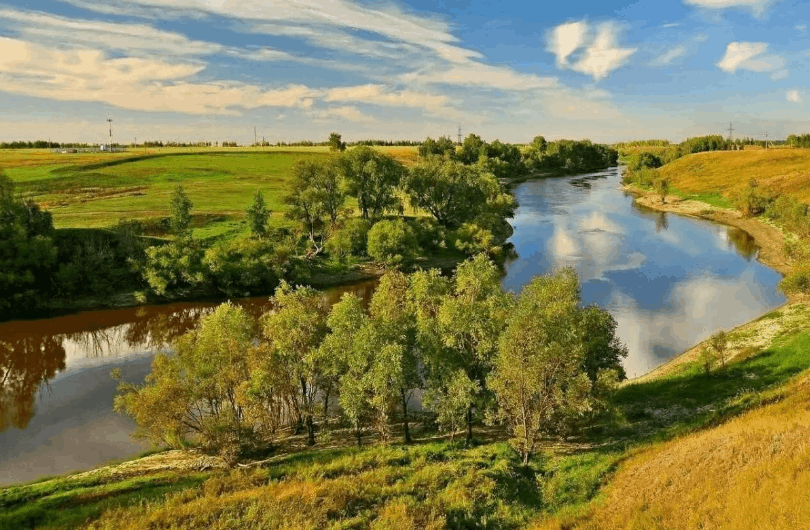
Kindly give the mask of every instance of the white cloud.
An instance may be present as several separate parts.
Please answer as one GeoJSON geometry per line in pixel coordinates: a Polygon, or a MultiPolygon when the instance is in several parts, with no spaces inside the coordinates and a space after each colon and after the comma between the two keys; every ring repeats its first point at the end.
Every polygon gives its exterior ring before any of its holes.
{"type": "Polygon", "coordinates": [[[123,52],[130,56],[143,57],[199,57],[217,54],[225,54],[260,61],[271,61],[295,59],[291,55],[285,52],[268,48],[246,49],[226,46],[216,43],[189,39],[183,34],[160,30],[146,24],[114,23],[92,20],[69,18],[36,12],[2,9],[0,13],[0,26],[28,41],[34,41],[40,44],[78,49],[91,48],[123,52]]]}
{"type": "Polygon", "coordinates": [[[789,71],[785,69],[774,72],[770,77],[773,80],[780,80],[785,79],[789,77],[789,71]]]}
{"type": "Polygon", "coordinates": [[[777,70],[781,69],[785,64],[785,60],[781,57],[777,55],[762,55],[768,50],[768,43],[737,42],[733,42],[728,45],[724,56],[716,65],[721,69],[729,73],[735,73],[737,69],[741,69],[758,72],[763,72],[777,70]]]}
{"type": "Polygon", "coordinates": [[[800,104],[804,102],[800,94],[797,90],[791,90],[786,92],[786,98],[788,102],[800,104]]]}
{"type": "Polygon", "coordinates": [[[548,48],[556,57],[558,66],[563,66],[567,65],[567,58],[586,43],[589,29],[588,24],[584,22],[573,22],[557,26],[551,33],[548,40],[548,48]]]}
{"type": "Polygon", "coordinates": [[[758,16],[762,14],[773,4],[780,0],[684,0],[685,3],[693,6],[710,9],[743,8],[750,9],[754,14],[758,16]]]}
{"type": "Polygon", "coordinates": [[[678,45],[661,55],[657,57],[651,61],[650,65],[657,67],[666,66],[670,64],[675,60],[685,55],[687,51],[686,46],[682,45],[678,45]]]}
{"type": "Polygon", "coordinates": [[[267,89],[259,86],[222,82],[199,83],[188,80],[205,68],[201,65],[167,61],[163,59],[121,58],[109,58],[102,51],[89,49],[79,50],[62,50],[35,45],[20,40],[0,37],[0,86],[4,92],[64,101],[98,101],[129,109],[205,115],[217,114],[238,115],[245,109],[264,107],[291,107],[308,108],[317,92],[299,84],[277,89],[267,89]]]}
{"type": "Polygon", "coordinates": [[[464,66],[454,66],[449,68],[403,74],[402,79],[410,82],[455,85],[518,91],[557,87],[557,79],[552,77],[521,73],[509,68],[494,66],[476,62],[472,62],[464,66]]]}
{"type": "Polygon", "coordinates": [[[373,123],[377,121],[374,118],[363,113],[355,107],[351,106],[341,106],[339,107],[334,107],[321,110],[317,110],[311,113],[312,117],[318,121],[335,121],[361,123],[373,123]]]}
{"type": "Polygon", "coordinates": [[[603,79],[615,70],[623,65],[626,61],[636,50],[632,48],[621,48],[618,44],[619,26],[611,22],[605,22],[596,27],[590,27],[586,22],[575,22],[561,25],[552,30],[547,39],[549,51],[556,55],[558,67],[567,68],[591,76],[596,81],[603,79]],[[582,50],[574,62],[568,61],[578,50],[582,50]]]}

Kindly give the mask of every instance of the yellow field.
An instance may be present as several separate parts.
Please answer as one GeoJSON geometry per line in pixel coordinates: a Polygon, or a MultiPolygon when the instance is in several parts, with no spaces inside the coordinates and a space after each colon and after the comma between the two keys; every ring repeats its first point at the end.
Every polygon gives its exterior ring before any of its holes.
{"type": "Polygon", "coordinates": [[[788,194],[806,203],[810,203],[810,149],[769,149],[765,150],[725,151],[701,153],[684,157],[664,166],[660,170],[662,176],[669,179],[672,185],[681,192],[698,194],[709,193],[719,193],[728,198],[733,198],[747,186],[750,180],[754,179],[764,188],[782,194],[788,194]]]}

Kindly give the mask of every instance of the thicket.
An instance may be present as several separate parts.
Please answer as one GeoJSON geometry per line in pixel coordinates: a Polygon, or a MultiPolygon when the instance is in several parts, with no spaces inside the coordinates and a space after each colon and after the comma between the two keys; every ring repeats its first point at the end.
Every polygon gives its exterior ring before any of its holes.
{"type": "Polygon", "coordinates": [[[810,134],[799,134],[801,135],[790,134],[786,139],[785,143],[791,147],[798,148],[810,148],[810,134]]]}
{"type": "Polygon", "coordinates": [[[589,171],[614,166],[618,163],[619,152],[608,145],[594,144],[588,140],[581,141],[567,140],[561,140],[553,142],[548,142],[542,137],[536,137],[530,145],[524,154],[526,167],[531,170],[547,170],[571,172],[589,171]]]}
{"type": "Polygon", "coordinates": [[[343,424],[351,428],[360,444],[366,432],[374,431],[383,442],[391,439],[393,425],[402,425],[403,441],[410,443],[409,412],[414,391],[423,393],[422,406],[433,413],[442,430],[452,435],[465,430],[468,444],[473,438],[475,425],[484,421],[510,431],[513,445],[526,464],[541,437],[566,435],[605,410],[613,388],[625,376],[620,363],[627,352],[615,335],[616,323],[608,313],[594,307],[581,307],[577,274],[569,268],[550,276],[536,278],[517,296],[500,287],[500,272],[493,262],[480,254],[460,264],[452,278],[443,277],[435,270],[405,274],[394,270],[384,275],[367,309],[357,296],[348,293],[329,310],[316,290],[281,283],[272,299],[274,309],[254,321],[241,309],[225,303],[175,343],[175,355],[158,355],[143,386],[121,383],[115,409],[132,417],[138,426],[137,436],[178,448],[194,442],[225,457],[232,465],[242,456],[271,449],[279,429],[306,430],[308,443],[314,446],[328,424],[330,407],[338,403],[343,424]]]}

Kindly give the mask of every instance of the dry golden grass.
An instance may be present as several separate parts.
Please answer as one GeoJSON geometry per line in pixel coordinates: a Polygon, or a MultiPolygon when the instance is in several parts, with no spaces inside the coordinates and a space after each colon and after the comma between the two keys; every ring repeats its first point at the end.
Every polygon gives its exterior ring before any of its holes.
{"type": "Polygon", "coordinates": [[[575,516],[540,523],[534,529],[736,529],[810,529],[810,377],[788,388],[786,400],[750,412],[719,427],[674,440],[630,458],[618,471],[602,496],[585,516],[575,516]]]}
{"type": "Polygon", "coordinates": [[[751,179],[755,179],[765,189],[792,196],[804,202],[810,203],[810,150],[802,149],[769,149],[767,150],[725,151],[701,153],[684,157],[664,166],[660,170],[662,176],[668,178],[674,187],[683,192],[696,194],[719,193],[728,198],[733,198],[745,188],[751,179]]]}

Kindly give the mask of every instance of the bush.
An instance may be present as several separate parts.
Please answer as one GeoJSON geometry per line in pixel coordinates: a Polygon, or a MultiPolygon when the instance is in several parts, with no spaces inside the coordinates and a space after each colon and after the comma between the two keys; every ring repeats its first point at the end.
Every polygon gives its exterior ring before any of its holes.
{"type": "Polygon", "coordinates": [[[357,218],[353,218],[344,222],[342,226],[332,231],[329,236],[325,244],[325,248],[329,255],[335,258],[343,259],[352,256],[360,256],[366,253],[368,233],[371,226],[369,222],[363,219],[357,218]]]}
{"type": "Polygon", "coordinates": [[[651,168],[653,169],[661,167],[663,164],[662,160],[655,154],[648,152],[640,152],[631,156],[627,164],[627,168],[632,172],[636,172],[646,168],[651,168]]]}
{"type": "Polygon", "coordinates": [[[206,251],[203,261],[206,271],[208,283],[214,288],[229,296],[250,296],[251,294],[272,292],[285,272],[286,261],[284,256],[277,254],[272,244],[265,240],[244,239],[218,243],[206,251]]]}
{"type": "Polygon", "coordinates": [[[434,218],[423,217],[415,220],[413,226],[420,249],[434,251],[447,248],[448,230],[439,224],[434,218]]]}
{"type": "Polygon", "coordinates": [[[183,291],[201,285],[204,281],[204,268],[202,262],[204,255],[204,251],[196,241],[191,240],[181,241],[151,247],[146,250],[146,257],[141,272],[144,279],[155,293],[161,296],[183,291]]]}
{"type": "Polygon", "coordinates": [[[793,272],[785,277],[780,283],[780,289],[784,292],[790,294],[810,294],[810,262],[796,267],[793,272]]]}
{"type": "Polygon", "coordinates": [[[368,253],[370,257],[389,266],[407,265],[412,262],[415,257],[418,247],[418,243],[414,231],[408,223],[401,219],[395,220],[384,220],[375,224],[368,232],[368,253]]]}
{"type": "Polygon", "coordinates": [[[736,201],[736,207],[747,217],[757,215],[765,211],[771,201],[769,197],[761,191],[756,180],[751,180],[748,186],[738,197],[736,201]]]}

